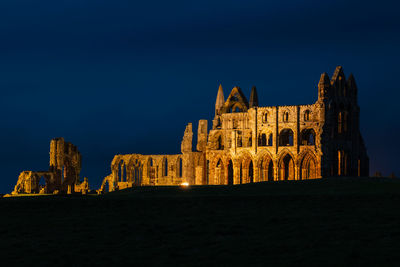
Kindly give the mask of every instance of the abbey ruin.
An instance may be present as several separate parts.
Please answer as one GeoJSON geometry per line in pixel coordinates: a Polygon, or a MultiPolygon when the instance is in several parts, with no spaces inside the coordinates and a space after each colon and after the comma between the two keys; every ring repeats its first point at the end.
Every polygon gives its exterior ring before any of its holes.
{"type": "Polygon", "coordinates": [[[215,116],[212,122],[212,129],[208,131],[208,120],[200,120],[198,124],[196,152],[192,148],[193,131],[191,122],[187,125],[181,144],[181,154],[171,155],[142,155],[138,154],[116,155],[111,162],[111,174],[105,178],[98,192],[113,191],[130,187],[148,185],[178,185],[185,183],[192,185],[227,185],[269,181],[314,179],[332,176],[369,176],[369,160],[359,126],[359,107],[357,101],[357,88],[353,74],[346,79],[342,67],[337,66],[331,80],[326,72],[322,74],[318,86],[318,99],[314,104],[306,105],[262,107],[258,105],[258,98],[256,88],[252,88],[249,102],[239,87],[234,87],[225,100],[222,86],[219,87],[215,106],[215,116]]]}
{"type": "Polygon", "coordinates": [[[50,162],[49,170],[43,171],[24,171],[19,175],[17,183],[11,195],[26,194],[64,194],[79,193],[86,194],[89,190],[89,185],[86,177],[83,182],[80,181],[79,176],[81,168],[81,156],[76,146],[68,142],[65,142],[63,138],[56,138],[50,141],[50,162]]]}
{"type": "MultiPolygon", "coordinates": [[[[342,67],[337,66],[331,79],[325,72],[321,75],[318,85],[318,99],[314,104],[306,105],[262,107],[258,105],[258,98],[256,88],[252,88],[249,102],[239,87],[234,87],[225,100],[222,85],[218,90],[215,107],[215,116],[212,122],[212,128],[208,131],[208,120],[200,120],[198,124],[196,148],[193,152],[193,130],[191,122],[186,127],[181,145],[181,154],[171,155],[145,155],[137,154],[115,155],[111,163],[111,174],[104,178],[97,192],[101,193],[139,186],[178,185],[184,184],[195,185],[232,185],[267,181],[300,180],[339,176],[369,176],[369,160],[364,142],[360,132],[359,121],[360,109],[357,102],[357,88],[353,74],[346,79],[342,67]]],[[[88,193],[89,187],[87,179],[80,181],[81,157],[77,147],[61,138],[55,138],[50,142],[50,165],[48,171],[24,171],[20,174],[12,195],[27,194],[88,193]]]]}

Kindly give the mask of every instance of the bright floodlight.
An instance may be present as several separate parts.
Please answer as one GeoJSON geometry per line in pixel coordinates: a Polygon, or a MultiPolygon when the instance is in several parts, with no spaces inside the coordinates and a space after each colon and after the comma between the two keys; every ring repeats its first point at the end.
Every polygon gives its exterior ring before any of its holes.
{"type": "Polygon", "coordinates": [[[181,183],[181,186],[184,187],[188,187],[189,185],[189,183],[188,182],[185,182],[181,183]]]}

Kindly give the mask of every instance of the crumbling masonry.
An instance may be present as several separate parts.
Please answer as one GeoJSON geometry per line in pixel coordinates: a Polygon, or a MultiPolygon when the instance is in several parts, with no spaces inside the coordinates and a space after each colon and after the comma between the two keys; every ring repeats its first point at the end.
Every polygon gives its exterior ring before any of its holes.
{"type": "Polygon", "coordinates": [[[179,185],[185,182],[194,185],[222,185],[284,180],[299,180],[338,176],[369,176],[369,160],[359,126],[359,107],[357,101],[357,88],[353,74],[346,79],[342,67],[338,66],[330,80],[327,73],[322,73],[318,86],[318,99],[314,104],[306,105],[259,107],[256,87],[252,88],[249,102],[239,87],[234,87],[225,101],[222,86],[219,86],[215,108],[215,116],[212,122],[212,129],[208,131],[208,120],[199,120],[196,151],[192,151],[193,130],[191,122],[187,125],[181,145],[181,154],[173,155],[146,155],[132,154],[115,156],[111,164],[111,174],[103,180],[99,193],[136,186],[149,185],[179,185]]]}
{"type": "Polygon", "coordinates": [[[89,190],[89,185],[86,177],[83,182],[80,182],[79,176],[81,168],[81,156],[76,146],[68,142],[65,142],[63,138],[57,138],[50,141],[50,165],[48,171],[40,171],[36,172],[32,171],[24,171],[19,175],[18,180],[13,192],[11,193],[12,195],[23,194],[36,194],[79,193],[86,194],[89,190]]]}

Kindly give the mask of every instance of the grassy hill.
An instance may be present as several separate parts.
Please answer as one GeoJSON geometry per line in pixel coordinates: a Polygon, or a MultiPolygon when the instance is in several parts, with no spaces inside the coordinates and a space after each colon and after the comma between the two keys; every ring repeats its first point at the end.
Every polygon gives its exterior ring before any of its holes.
{"type": "Polygon", "coordinates": [[[100,196],[53,196],[10,198],[0,198],[0,249],[3,262],[34,265],[119,265],[126,264],[138,266],[160,265],[195,266],[213,265],[228,266],[286,266],[290,265],[313,266],[363,265],[396,266],[400,263],[400,216],[398,210],[400,203],[400,181],[396,179],[373,178],[333,179],[322,180],[262,183],[234,186],[211,186],[182,188],[178,187],[145,187],[129,189],[100,196]]]}

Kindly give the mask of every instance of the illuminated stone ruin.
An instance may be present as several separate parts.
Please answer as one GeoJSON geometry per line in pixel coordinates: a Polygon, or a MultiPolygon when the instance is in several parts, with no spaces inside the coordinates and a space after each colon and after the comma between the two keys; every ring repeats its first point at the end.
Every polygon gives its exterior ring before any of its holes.
{"type": "Polygon", "coordinates": [[[326,73],[322,73],[318,86],[318,100],[313,104],[305,105],[260,107],[256,87],[252,88],[249,102],[239,87],[234,87],[225,100],[222,86],[219,87],[215,107],[215,115],[209,132],[207,120],[200,120],[198,126],[196,151],[192,150],[193,131],[191,122],[187,125],[181,145],[181,154],[173,155],[141,155],[137,154],[117,155],[113,158],[111,165],[111,174],[104,179],[99,193],[136,186],[149,185],[178,185],[186,182],[192,185],[217,185],[240,184],[266,181],[301,180],[337,176],[369,176],[369,160],[359,126],[359,115],[360,109],[357,102],[357,88],[353,74],[346,79],[342,67],[338,66],[331,79],[326,73]]]}
{"type": "Polygon", "coordinates": [[[17,183],[11,195],[26,194],[64,194],[79,193],[86,194],[89,190],[89,185],[86,177],[83,182],[80,182],[79,176],[81,168],[81,156],[76,146],[69,142],[65,142],[63,138],[57,138],[50,141],[50,165],[48,171],[24,171],[20,173],[17,183]]]}

